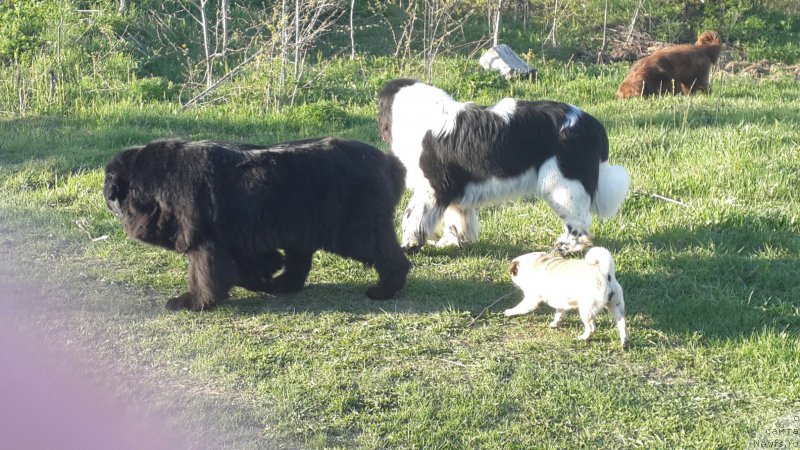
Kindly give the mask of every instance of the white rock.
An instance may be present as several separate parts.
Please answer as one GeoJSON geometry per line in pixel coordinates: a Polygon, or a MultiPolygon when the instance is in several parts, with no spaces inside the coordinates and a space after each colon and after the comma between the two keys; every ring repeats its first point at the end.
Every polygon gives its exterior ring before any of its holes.
{"type": "Polygon", "coordinates": [[[487,70],[497,70],[507,78],[518,76],[524,77],[530,74],[535,77],[536,71],[524,61],[508,46],[504,44],[500,44],[486,51],[480,59],[479,62],[482,67],[487,70]]]}

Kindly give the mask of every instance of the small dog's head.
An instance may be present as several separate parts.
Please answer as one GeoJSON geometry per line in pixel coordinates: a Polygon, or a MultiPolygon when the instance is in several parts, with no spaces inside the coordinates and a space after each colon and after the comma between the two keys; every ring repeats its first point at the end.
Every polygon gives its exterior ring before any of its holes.
{"type": "Polygon", "coordinates": [[[534,270],[539,264],[541,259],[548,256],[548,254],[543,252],[535,252],[531,253],[525,254],[513,259],[509,268],[509,272],[513,280],[516,280],[518,276],[522,276],[527,272],[534,270]]]}

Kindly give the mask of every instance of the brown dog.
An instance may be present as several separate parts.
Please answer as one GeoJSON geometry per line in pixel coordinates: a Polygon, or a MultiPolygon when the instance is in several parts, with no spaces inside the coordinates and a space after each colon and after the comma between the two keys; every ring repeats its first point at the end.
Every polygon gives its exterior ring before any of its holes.
{"type": "Polygon", "coordinates": [[[712,31],[706,31],[701,34],[695,44],[684,44],[667,47],[639,60],[632,65],[628,74],[621,84],[616,94],[619,98],[624,98],[681,92],[685,94],[692,94],[699,91],[710,92],[709,81],[710,67],[718,62],[721,50],[721,43],[716,33],[712,31]]]}

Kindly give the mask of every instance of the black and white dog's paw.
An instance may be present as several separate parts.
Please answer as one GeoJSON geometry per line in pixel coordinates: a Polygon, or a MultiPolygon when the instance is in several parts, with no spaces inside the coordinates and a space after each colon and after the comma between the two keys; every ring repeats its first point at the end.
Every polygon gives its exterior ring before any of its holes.
{"type": "Polygon", "coordinates": [[[587,250],[593,246],[592,237],[587,233],[582,233],[576,235],[572,234],[560,237],[554,246],[554,250],[563,256],[565,255],[581,253],[585,250],[587,250]]]}

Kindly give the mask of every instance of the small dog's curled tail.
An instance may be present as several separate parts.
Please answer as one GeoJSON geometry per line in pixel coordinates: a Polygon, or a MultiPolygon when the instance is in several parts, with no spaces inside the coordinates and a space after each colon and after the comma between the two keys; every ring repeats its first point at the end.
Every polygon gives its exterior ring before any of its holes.
{"type": "Polygon", "coordinates": [[[612,256],[608,250],[602,247],[593,247],[585,254],[584,260],[591,264],[597,264],[602,274],[610,278],[615,278],[615,264],[612,256]]]}

